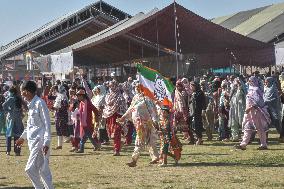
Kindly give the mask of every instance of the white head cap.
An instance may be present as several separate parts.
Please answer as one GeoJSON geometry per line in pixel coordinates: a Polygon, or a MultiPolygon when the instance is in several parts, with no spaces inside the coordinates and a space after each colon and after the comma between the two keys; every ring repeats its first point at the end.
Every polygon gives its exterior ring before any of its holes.
{"type": "Polygon", "coordinates": [[[115,72],[113,72],[109,75],[112,77],[116,76],[115,75],[115,72]]]}

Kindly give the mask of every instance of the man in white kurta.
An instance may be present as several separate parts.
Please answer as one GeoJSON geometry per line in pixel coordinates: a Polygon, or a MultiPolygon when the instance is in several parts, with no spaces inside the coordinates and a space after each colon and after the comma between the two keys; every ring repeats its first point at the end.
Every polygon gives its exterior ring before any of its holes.
{"type": "Polygon", "coordinates": [[[22,87],[22,94],[28,102],[28,115],[27,126],[20,138],[17,142],[18,146],[22,144],[24,140],[28,140],[28,145],[30,152],[30,154],[25,170],[27,174],[31,180],[33,185],[37,189],[53,189],[52,178],[51,172],[49,168],[49,158],[50,152],[49,148],[51,139],[51,130],[50,119],[48,109],[45,103],[42,99],[35,95],[36,90],[33,89],[36,88],[35,82],[29,81],[24,83],[22,87]]]}

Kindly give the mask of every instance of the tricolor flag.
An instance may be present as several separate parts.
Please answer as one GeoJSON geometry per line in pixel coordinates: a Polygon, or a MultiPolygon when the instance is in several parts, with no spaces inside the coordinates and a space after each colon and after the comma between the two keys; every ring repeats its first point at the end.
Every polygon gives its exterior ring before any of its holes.
{"type": "Polygon", "coordinates": [[[169,105],[171,108],[173,103],[172,97],[172,93],[174,92],[174,85],[168,79],[164,77],[157,71],[147,67],[140,64],[137,64],[138,76],[139,80],[142,90],[146,96],[150,97],[151,99],[160,101],[164,105],[169,105]]]}

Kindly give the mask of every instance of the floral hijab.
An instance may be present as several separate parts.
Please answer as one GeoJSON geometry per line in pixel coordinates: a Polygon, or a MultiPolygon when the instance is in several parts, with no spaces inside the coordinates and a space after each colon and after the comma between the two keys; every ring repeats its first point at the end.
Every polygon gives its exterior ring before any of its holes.
{"type": "Polygon", "coordinates": [[[92,101],[93,105],[98,109],[102,106],[104,105],[105,101],[105,96],[106,96],[103,91],[104,91],[103,88],[103,86],[99,85],[100,86],[96,86],[93,90],[93,92],[98,90],[99,88],[99,93],[93,96],[92,101]]]}
{"type": "Polygon", "coordinates": [[[279,98],[278,91],[276,84],[276,82],[274,78],[272,77],[267,77],[265,80],[267,84],[265,88],[264,97],[264,101],[272,101],[279,98]]]}
{"type": "Polygon", "coordinates": [[[259,81],[257,77],[253,76],[252,75],[249,79],[249,87],[247,97],[247,101],[248,101],[247,105],[252,106],[257,106],[261,108],[264,107],[263,93],[261,89],[260,88],[259,81]]]}
{"type": "Polygon", "coordinates": [[[123,97],[120,89],[117,82],[115,81],[111,81],[110,84],[109,93],[106,95],[105,100],[105,107],[103,113],[103,117],[106,118],[110,117],[116,113],[120,114],[124,114],[124,113],[126,110],[126,103],[123,97]]]}

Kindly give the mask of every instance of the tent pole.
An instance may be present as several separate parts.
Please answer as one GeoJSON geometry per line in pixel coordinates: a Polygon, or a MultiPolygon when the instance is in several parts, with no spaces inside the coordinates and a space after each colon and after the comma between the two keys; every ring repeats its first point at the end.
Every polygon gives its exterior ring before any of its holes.
{"type": "Polygon", "coordinates": [[[161,68],[160,55],[160,51],[159,38],[158,23],[157,16],[156,19],[156,28],[157,42],[157,46],[158,60],[159,71],[161,72],[161,68]]]}
{"type": "Polygon", "coordinates": [[[176,7],[176,3],[174,0],[174,16],[175,32],[175,37],[176,47],[175,51],[176,65],[176,70],[177,68],[176,73],[176,78],[178,79],[179,74],[179,70],[178,55],[178,46],[177,31],[177,22],[176,7]]]}
{"type": "MultiPolygon", "coordinates": [[[[143,60],[144,57],[144,45],[142,43],[141,50],[141,54],[143,60]]],[[[143,38],[143,35],[141,31],[141,38],[143,38]]]]}
{"type": "Polygon", "coordinates": [[[132,76],[131,73],[132,75],[131,70],[131,61],[130,50],[131,52],[130,45],[130,41],[129,39],[128,46],[129,52],[128,50],[129,58],[129,68],[130,72],[129,70],[129,75],[126,74],[126,76],[132,76]]]}

